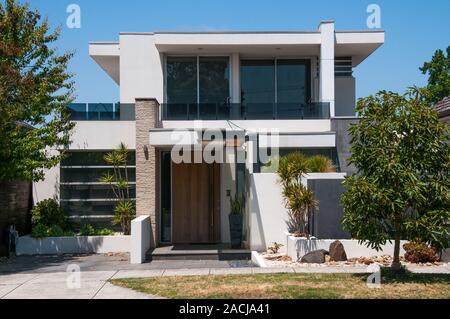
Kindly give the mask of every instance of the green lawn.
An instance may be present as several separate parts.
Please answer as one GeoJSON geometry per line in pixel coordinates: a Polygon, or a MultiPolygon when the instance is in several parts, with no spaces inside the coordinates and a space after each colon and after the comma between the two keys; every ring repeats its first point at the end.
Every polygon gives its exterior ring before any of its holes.
{"type": "Polygon", "coordinates": [[[203,299],[224,298],[240,299],[245,298],[280,298],[284,299],[311,298],[439,298],[450,299],[450,275],[422,274],[407,273],[400,275],[394,275],[384,269],[382,277],[382,284],[380,289],[368,288],[366,284],[367,275],[359,274],[293,274],[293,273],[245,275],[162,277],[139,279],[124,279],[110,280],[113,284],[146,293],[168,298],[186,299],[197,298],[203,299]]]}

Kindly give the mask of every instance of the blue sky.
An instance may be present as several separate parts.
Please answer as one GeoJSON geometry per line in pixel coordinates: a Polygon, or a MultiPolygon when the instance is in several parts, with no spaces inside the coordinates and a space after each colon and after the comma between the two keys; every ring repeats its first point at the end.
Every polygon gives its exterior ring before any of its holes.
{"type": "Polygon", "coordinates": [[[47,15],[52,25],[62,25],[62,34],[57,46],[61,51],[77,50],[69,69],[75,74],[77,102],[114,102],[119,100],[119,88],[96,64],[88,55],[88,41],[117,41],[119,32],[126,31],[252,31],[316,30],[320,20],[331,19],[336,21],[336,29],[367,29],[366,21],[368,14],[365,9],[373,2],[381,7],[381,28],[386,31],[386,43],[355,70],[357,81],[357,97],[363,97],[384,89],[402,92],[411,85],[424,85],[427,79],[418,69],[424,61],[429,60],[436,49],[445,49],[450,43],[450,0],[411,1],[349,0],[344,1],[320,0],[315,1],[285,0],[270,1],[262,0],[152,0],[130,0],[126,1],[108,0],[30,0],[31,6],[38,9],[43,15],[47,15]],[[66,28],[67,6],[73,2],[81,7],[81,29],[66,28]]]}

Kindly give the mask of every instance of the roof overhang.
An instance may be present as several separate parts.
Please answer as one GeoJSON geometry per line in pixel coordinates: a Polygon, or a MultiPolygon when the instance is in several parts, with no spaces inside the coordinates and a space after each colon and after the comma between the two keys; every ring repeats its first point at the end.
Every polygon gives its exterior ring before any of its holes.
{"type": "Polygon", "coordinates": [[[113,42],[94,42],[89,44],[89,54],[94,61],[120,86],[120,54],[119,43],[113,42]]]}
{"type": "MultiPolygon", "coordinates": [[[[224,54],[238,52],[243,57],[268,57],[281,56],[285,57],[296,56],[320,56],[321,35],[319,31],[309,32],[241,32],[197,33],[156,33],[146,34],[154,37],[153,41],[159,52],[167,54],[224,54]]],[[[384,43],[385,31],[373,30],[365,30],[361,31],[336,31],[335,36],[336,41],[335,56],[352,56],[354,68],[358,65],[384,43]]]]}
{"type": "Polygon", "coordinates": [[[288,56],[308,56],[317,55],[320,51],[320,42],[321,40],[319,32],[275,32],[271,33],[263,32],[232,32],[228,33],[158,33],[154,34],[156,46],[160,53],[171,54],[229,54],[238,51],[241,57],[288,56]]]}
{"type": "MultiPolygon", "coordinates": [[[[125,36],[133,36],[152,37],[152,41],[160,53],[177,55],[196,54],[230,54],[236,52],[240,54],[241,58],[260,57],[308,57],[320,55],[321,37],[320,31],[312,31],[308,32],[206,32],[194,33],[184,32],[136,33],[120,33],[125,36]]],[[[335,36],[336,45],[335,50],[335,57],[351,56],[353,61],[353,67],[357,66],[384,43],[385,37],[384,31],[372,30],[362,31],[336,31],[335,36]]],[[[120,45],[116,42],[91,42],[89,46],[89,54],[99,65],[116,83],[120,85],[120,45]]]]}
{"type": "Polygon", "coordinates": [[[385,35],[384,31],[336,31],[335,38],[336,39],[335,56],[351,56],[353,67],[357,66],[369,56],[383,44],[385,40],[385,35]]]}

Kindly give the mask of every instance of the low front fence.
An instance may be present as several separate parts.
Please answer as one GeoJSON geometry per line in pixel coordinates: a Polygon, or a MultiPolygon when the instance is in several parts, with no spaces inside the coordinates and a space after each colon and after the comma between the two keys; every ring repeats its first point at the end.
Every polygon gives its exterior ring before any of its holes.
{"type": "Polygon", "coordinates": [[[126,252],[130,252],[131,246],[131,236],[121,236],[84,236],[62,237],[53,237],[38,239],[27,236],[20,237],[16,249],[16,255],[51,255],[74,254],[108,253],[126,252]]]}

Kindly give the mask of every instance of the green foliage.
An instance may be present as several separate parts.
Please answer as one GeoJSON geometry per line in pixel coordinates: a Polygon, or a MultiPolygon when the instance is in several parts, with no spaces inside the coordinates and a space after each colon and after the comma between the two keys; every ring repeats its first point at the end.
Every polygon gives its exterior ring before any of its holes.
{"type": "Polygon", "coordinates": [[[114,235],[115,232],[113,230],[109,229],[95,229],[92,225],[88,224],[86,224],[82,226],[79,232],[79,235],[82,236],[110,236],[114,235]]]}
{"type": "Polygon", "coordinates": [[[300,171],[304,171],[308,173],[322,173],[337,172],[335,167],[330,159],[324,156],[320,155],[310,156],[308,157],[300,152],[293,152],[281,157],[278,156],[274,156],[266,163],[261,166],[261,173],[280,173],[284,176],[285,174],[290,175],[292,174],[292,169],[299,169],[300,171]],[[282,161],[282,166],[280,170],[280,161],[282,161]]]}
{"type": "Polygon", "coordinates": [[[131,231],[131,220],[135,217],[136,213],[135,208],[135,204],[130,200],[125,200],[127,201],[122,201],[117,204],[114,210],[113,224],[117,225],[121,225],[124,235],[130,235],[131,231]]]}
{"type": "Polygon", "coordinates": [[[283,184],[285,183],[298,182],[300,181],[301,177],[305,174],[309,172],[307,157],[303,154],[299,152],[293,152],[281,157],[279,161],[279,166],[277,172],[283,184]]]}
{"type": "Polygon", "coordinates": [[[324,168],[317,163],[329,163],[325,160],[321,161],[321,156],[314,157],[312,161],[302,153],[294,152],[282,157],[279,162],[279,166],[277,172],[281,180],[282,188],[282,194],[284,199],[285,205],[288,210],[288,222],[287,220],[288,231],[297,235],[309,237],[309,232],[308,228],[309,222],[313,209],[318,206],[318,202],[314,199],[314,194],[302,184],[301,179],[303,175],[311,171],[315,168],[324,168]]]}
{"type": "Polygon", "coordinates": [[[31,212],[32,213],[31,220],[33,226],[41,225],[50,227],[53,226],[58,226],[64,229],[67,227],[67,221],[65,215],[63,211],[60,207],[58,202],[53,199],[48,199],[40,202],[35,206],[33,208],[31,212]]]}
{"type": "Polygon", "coordinates": [[[307,164],[309,172],[327,173],[336,172],[336,168],[335,167],[330,159],[324,156],[320,155],[316,155],[307,158],[307,164]]]}
{"type": "Polygon", "coordinates": [[[429,94],[426,99],[432,104],[439,102],[444,98],[450,95],[450,46],[448,46],[446,50],[446,54],[441,50],[437,50],[430,61],[424,63],[420,69],[423,74],[429,74],[427,89],[429,94]]]}
{"type": "Polygon", "coordinates": [[[439,261],[439,257],[437,251],[433,248],[423,243],[417,242],[412,242],[402,245],[405,250],[405,259],[410,262],[415,263],[423,263],[434,262],[439,261]]]}
{"type": "Polygon", "coordinates": [[[234,197],[230,196],[230,214],[233,215],[242,215],[244,211],[245,203],[245,198],[243,194],[241,193],[237,193],[234,197]]]}
{"type": "Polygon", "coordinates": [[[57,201],[53,199],[48,199],[40,202],[34,207],[31,212],[32,214],[31,218],[32,224],[32,237],[36,238],[55,237],[69,236],[73,236],[73,232],[71,231],[64,212],[57,201]]]}
{"type": "Polygon", "coordinates": [[[128,173],[128,159],[129,151],[124,143],[121,143],[118,148],[107,154],[103,157],[106,163],[113,166],[113,174],[109,172],[105,173],[100,179],[100,182],[110,185],[111,188],[115,196],[119,201],[114,210],[114,214],[113,223],[117,225],[121,225],[122,230],[125,235],[129,235],[131,230],[131,221],[135,215],[135,206],[130,197],[130,187],[128,173]]]}
{"type": "Polygon", "coordinates": [[[273,254],[277,254],[279,252],[280,248],[284,246],[285,245],[275,242],[271,245],[273,246],[268,247],[268,250],[273,254]]]}
{"type": "Polygon", "coordinates": [[[58,225],[48,226],[40,224],[35,225],[37,226],[33,226],[31,235],[33,238],[37,238],[58,237],[69,237],[74,235],[74,233],[73,232],[69,230],[65,230],[59,226],[58,225]]]}
{"type": "Polygon", "coordinates": [[[446,225],[450,219],[449,182],[448,174],[450,167],[450,147],[448,139],[448,126],[438,120],[437,115],[429,106],[418,89],[412,89],[403,96],[390,92],[382,91],[375,95],[360,99],[357,104],[357,111],[360,116],[360,121],[349,129],[352,144],[350,162],[358,168],[359,174],[347,177],[344,183],[347,189],[342,198],[344,213],[342,222],[353,237],[365,242],[369,246],[378,250],[390,239],[395,239],[394,264],[399,266],[399,247],[401,238],[414,240],[418,238],[438,249],[448,246],[450,235],[446,225]]]}
{"type": "Polygon", "coordinates": [[[49,149],[63,149],[70,143],[70,132],[74,125],[69,119],[68,105],[73,101],[74,84],[71,80],[72,75],[67,72],[67,67],[73,53],[59,54],[54,44],[59,37],[59,30],[52,31],[47,20],[42,18],[38,11],[30,9],[27,3],[23,4],[15,0],[6,0],[0,4],[0,163],[0,180],[27,180],[38,181],[44,179],[44,170],[55,166],[65,154],[50,152],[49,149]]]}

